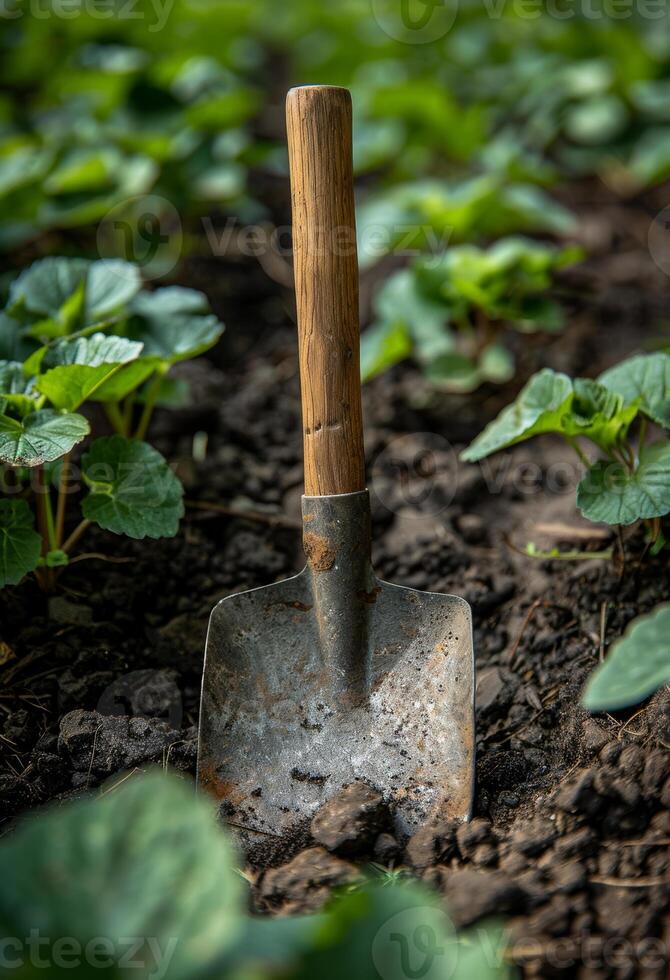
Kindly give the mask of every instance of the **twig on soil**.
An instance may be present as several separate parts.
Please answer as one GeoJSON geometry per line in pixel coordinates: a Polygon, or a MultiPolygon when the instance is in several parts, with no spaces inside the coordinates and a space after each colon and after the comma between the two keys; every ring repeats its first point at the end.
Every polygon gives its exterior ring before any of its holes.
{"type": "Polygon", "coordinates": [[[594,876],[588,879],[590,883],[613,887],[632,888],[652,887],[670,884],[670,876],[649,877],[636,879],[620,879],[609,877],[594,876]]]}
{"type": "Polygon", "coordinates": [[[135,563],[137,559],[132,557],[120,557],[107,555],[97,552],[90,552],[81,554],[70,560],[69,564],[74,564],[82,561],[95,559],[111,563],[120,564],[135,563]]]}
{"type": "Polygon", "coordinates": [[[605,648],[605,641],[608,605],[608,601],[604,600],[601,606],[600,617],[600,631],[599,654],[599,659],[601,663],[604,660],[605,648]]]}
{"type": "Polygon", "coordinates": [[[637,711],[626,723],[622,725],[617,735],[617,740],[620,740],[624,734],[628,734],[634,737],[641,737],[643,733],[641,732],[633,732],[629,731],[628,726],[637,718],[646,711],[646,706],[637,711]]]}
{"type": "Polygon", "coordinates": [[[536,610],[541,606],[547,604],[545,599],[537,598],[531,605],[525,617],[518,635],[509,653],[505,656],[505,661],[512,667],[515,658],[525,632],[536,610]]]}
{"type": "Polygon", "coordinates": [[[94,735],[93,743],[89,765],[86,778],[86,786],[88,787],[92,769],[97,742],[97,737],[99,732],[102,728],[102,724],[96,728],[94,735]]]}
{"type": "Polygon", "coordinates": [[[273,514],[236,508],[212,502],[186,500],[185,504],[189,508],[217,513],[253,522],[266,524],[272,527],[276,526],[299,530],[303,527],[300,521],[282,514],[273,514]]]}
{"type": "Polygon", "coordinates": [[[133,776],[136,773],[142,771],[136,767],[128,773],[125,774],[122,778],[112,785],[108,787],[99,794],[100,798],[114,791],[127,780],[133,776]]]}

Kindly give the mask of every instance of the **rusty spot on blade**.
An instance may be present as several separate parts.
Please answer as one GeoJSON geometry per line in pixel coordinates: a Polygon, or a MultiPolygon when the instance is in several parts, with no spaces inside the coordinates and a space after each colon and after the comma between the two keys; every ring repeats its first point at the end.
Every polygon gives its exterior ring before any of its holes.
{"type": "Polygon", "coordinates": [[[325,537],[311,532],[305,532],[303,538],[304,550],[311,568],[315,571],[327,571],[334,565],[337,555],[337,553],[331,542],[325,537]]]}

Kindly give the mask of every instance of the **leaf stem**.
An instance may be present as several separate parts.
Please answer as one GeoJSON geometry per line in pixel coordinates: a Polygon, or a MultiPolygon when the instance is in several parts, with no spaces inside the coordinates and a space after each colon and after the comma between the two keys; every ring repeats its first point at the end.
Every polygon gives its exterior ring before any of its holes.
{"type": "Polygon", "coordinates": [[[74,547],[79,541],[90,525],[90,520],[83,519],[62,545],[62,550],[68,555],[74,547]]]}
{"type": "Polygon", "coordinates": [[[136,440],[143,440],[146,435],[160,391],[161,386],[165,371],[158,370],[147,390],[145,404],[136,430],[133,437],[136,440]]]}
{"type": "Polygon", "coordinates": [[[122,415],[124,427],[124,432],[127,433],[131,430],[133,415],[133,410],[135,402],[135,393],[133,392],[127,396],[123,403],[122,411],[122,415]]]}
{"type": "Polygon", "coordinates": [[[638,443],[638,461],[642,453],[643,450],[646,446],[646,441],[648,429],[648,420],[646,416],[642,416],[640,424],[638,443]]]}
{"type": "Polygon", "coordinates": [[[586,469],[590,468],[592,464],[591,462],[574,438],[571,437],[567,437],[567,440],[570,446],[571,446],[586,469]]]}
{"type": "MultiPolygon", "coordinates": [[[[38,466],[37,471],[37,496],[36,505],[39,531],[42,538],[42,555],[44,556],[51,550],[56,550],[56,544],[54,523],[50,489],[46,480],[43,466],[38,466]]],[[[50,592],[53,588],[55,579],[54,578],[53,569],[45,568],[41,570],[36,570],[36,576],[41,589],[46,592],[50,592]]]]}
{"type": "Polygon", "coordinates": [[[128,432],[125,422],[120,410],[118,402],[105,403],[104,408],[105,412],[115,432],[123,436],[127,436],[128,432]]]}
{"type": "Polygon", "coordinates": [[[66,504],[67,500],[66,493],[66,489],[70,471],[70,453],[66,453],[63,459],[59,482],[57,502],[55,530],[55,547],[59,549],[63,539],[65,519],[66,504]]]}

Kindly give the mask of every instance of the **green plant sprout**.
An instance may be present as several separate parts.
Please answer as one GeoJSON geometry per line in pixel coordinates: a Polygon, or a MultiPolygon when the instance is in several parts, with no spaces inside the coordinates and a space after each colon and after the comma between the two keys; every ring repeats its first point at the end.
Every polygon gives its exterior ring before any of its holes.
{"type": "Polygon", "coordinates": [[[582,514],[592,521],[615,525],[630,525],[640,521],[645,524],[654,552],[664,545],[660,520],[670,512],[670,440],[665,436],[651,443],[649,423],[670,430],[670,355],[663,352],[633,357],[606,371],[597,380],[573,379],[547,368],[532,377],[514,402],[500,413],[460,456],[464,461],[475,462],[494,453],[544,433],[558,433],[573,449],[586,470],[577,487],[577,504],[582,514]],[[592,462],[579,443],[583,438],[598,450],[601,456],[592,462]],[[630,436],[632,423],[637,421],[637,439],[630,436]]]}
{"type": "Polygon", "coordinates": [[[183,511],[182,486],[160,453],[144,441],[156,406],[170,403],[172,393],[167,376],[173,364],[199,355],[218,341],[224,327],[209,310],[205,296],[193,290],[170,286],[152,292],[144,291],[138,267],[120,260],[89,261],[49,257],[34,263],[12,283],[6,308],[0,315],[0,460],[5,472],[0,504],[0,586],[15,584],[32,571],[45,591],[53,588],[58,567],[66,565],[91,522],[113,533],[139,538],[175,535],[183,511]],[[81,501],[81,520],[68,532],[67,502],[72,491],[73,451],[91,432],[91,423],[81,410],[96,403],[104,410],[115,434],[94,439],[80,458],[80,476],[87,493],[81,501]]]}
{"type": "MultiPolygon", "coordinates": [[[[657,553],[666,545],[660,521],[670,512],[670,441],[666,434],[654,442],[650,442],[650,423],[666,431],[670,428],[670,354],[660,352],[631,358],[604,372],[597,380],[574,379],[546,368],[531,378],[514,403],[504,409],[461,455],[461,459],[472,462],[543,433],[558,433],[573,447],[586,471],[577,488],[577,505],[584,516],[593,521],[616,525],[644,524],[652,553],[657,553]],[[599,450],[599,458],[591,462],[579,441],[584,438],[599,450]],[[631,426],[636,422],[637,438],[631,438],[631,426]]],[[[670,605],[659,606],[651,615],[637,619],[590,678],[584,694],[584,704],[590,711],[616,710],[636,703],[670,681],[670,605]]],[[[587,557],[583,554],[551,553],[539,555],[534,547],[530,552],[534,557],[562,558],[587,557]]],[[[605,557],[604,553],[591,553],[589,557],[605,557]]]]}
{"type": "Polygon", "coordinates": [[[509,328],[526,333],[541,331],[556,332],[564,327],[561,307],[547,295],[557,271],[578,261],[583,255],[577,247],[559,248],[520,238],[506,238],[485,249],[469,245],[454,246],[438,257],[417,259],[411,267],[397,272],[383,285],[375,299],[376,320],[362,337],[362,377],[367,380],[408,356],[414,357],[432,383],[454,391],[471,391],[484,381],[504,382],[514,375],[514,358],[504,342],[504,331],[509,328]]]}

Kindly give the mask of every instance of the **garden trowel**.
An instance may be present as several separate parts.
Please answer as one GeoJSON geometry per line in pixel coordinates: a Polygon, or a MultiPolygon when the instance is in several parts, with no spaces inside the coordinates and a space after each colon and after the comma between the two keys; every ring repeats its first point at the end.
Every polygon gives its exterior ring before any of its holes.
{"type": "Polygon", "coordinates": [[[389,803],[398,835],[409,836],[434,813],[460,822],[470,818],[474,770],[474,664],[470,606],[459,597],[404,588],[377,580],[371,565],[370,501],[365,483],[359,357],[358,276],[353,193],[351,99],[345,88],[306,85],[288,92],[287,123],[292,194],[294,267],[298,318],[306,490],[302,500],[303,540],[307,563],[303,571],[289,580],[226,597],[213,609],[208,631],[201,706],[198,770],[199,784],[220,802],[221,813],[235,829],[247,851],[302,829],[322,803],[354,780],[364,780],[381,792],[389,803]]]}

